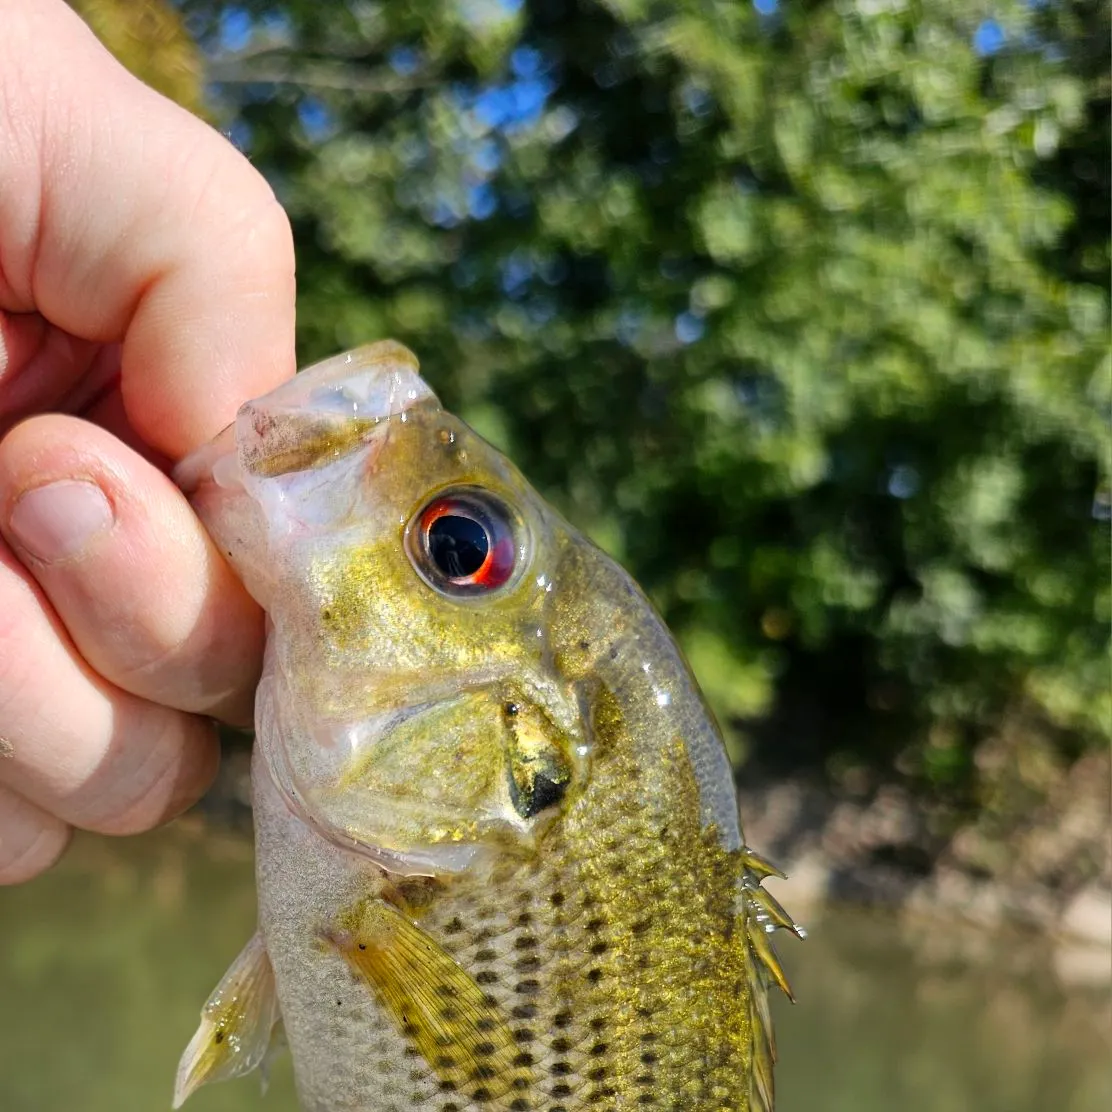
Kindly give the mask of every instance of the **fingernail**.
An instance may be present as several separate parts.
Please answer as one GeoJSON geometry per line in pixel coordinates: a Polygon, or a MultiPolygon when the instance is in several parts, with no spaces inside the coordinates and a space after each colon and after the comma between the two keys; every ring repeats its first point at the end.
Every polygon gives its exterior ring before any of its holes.
{"type": "Polygon", "coordinates": [[[100,488],[92,482],[66,480],[48,484],[25,493],[14,506],[10,516],[10,529],[21,545],[36,558],[47,563],[56,562],[79,554],[92,538],[109,527],[113,521],[112,509],[100,488]]]}

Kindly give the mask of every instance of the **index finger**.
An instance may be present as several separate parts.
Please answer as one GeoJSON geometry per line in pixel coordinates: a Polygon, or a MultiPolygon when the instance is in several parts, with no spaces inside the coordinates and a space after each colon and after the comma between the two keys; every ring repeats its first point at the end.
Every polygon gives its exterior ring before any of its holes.
{"type": "Polygon", "coordinates": [[[0,310],[40,313],[60,329],[86,340],[122,343],[120,386],[129,422],[143,440],[174,460],[227,425],[242,401],[266,392],[294,372],[294,256],[289,222],[266,182],[222,136],[130,75],[118,65],[62,0],[0,0],[0,310]]]}

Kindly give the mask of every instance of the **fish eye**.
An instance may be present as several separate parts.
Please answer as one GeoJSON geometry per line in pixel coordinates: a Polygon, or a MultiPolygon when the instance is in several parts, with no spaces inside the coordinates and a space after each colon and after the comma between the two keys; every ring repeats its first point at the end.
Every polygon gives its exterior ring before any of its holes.
{"type": "Polygon", "coordinates": [[[514,516],[507,506],[488,492],[472,488],[439,493],[418,512],[407,531],[407,551],[417,571],[428,584],[442,593],[459,596],[475,596],[498,589],[509,581],[518,562],[519,548],[514,516]]]}

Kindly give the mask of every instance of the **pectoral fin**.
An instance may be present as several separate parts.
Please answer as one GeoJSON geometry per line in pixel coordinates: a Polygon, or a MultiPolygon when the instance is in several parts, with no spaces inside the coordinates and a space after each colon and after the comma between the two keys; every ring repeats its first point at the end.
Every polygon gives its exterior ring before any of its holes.
{"type": "Polygon", "coordinates": [[[389,903],[372,899],[352,912],[328,938],[355,971],[368,982],[401,1031],[414,1043],[446,1091],[458,1091],[481,1101],[498,1098],[513,1088],[525,1088],[532,1082],[529,1057],[518,1052],[511,1030],[497,1005],[440,945],[389,903]]]}
{"type": "Polygon", "coordinates": [[[273,1033],[280,1016],[272,968],[261,937],[256,932],[232,964],[202,1009],[200,1025],[184,1052],[178,1067],[172,1108],[178,1109],[191,1094],[204,1084],[244,1075],[268,1060],[273,1033]]]}

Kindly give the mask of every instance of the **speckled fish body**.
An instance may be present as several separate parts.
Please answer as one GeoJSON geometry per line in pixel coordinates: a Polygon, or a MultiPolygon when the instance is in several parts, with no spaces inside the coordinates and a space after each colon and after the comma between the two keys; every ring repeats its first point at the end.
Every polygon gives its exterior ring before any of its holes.
{"type": "Polygon", "coordinates": [[[386,341],[319,364],[241,411],[233,427],[182,465],[177,478],[270,620],[265,667],[257,698],[253,772],[260,930],[213,995],[179,1071],[177,1103],[203,1082],[247,1071],[262,1058],[279,1010],[293,1057],[299,1097],[306,1112],[612,1112],[658,1108],[687,1112],[763,1112],[772,1108],[772,1041],[766,986],[783,978],[767,937],[776,926],[795,927],[759,883],[772,869],[743,844],[730,768],[716,727],[668,631],[632,580],[543,501],[506,459],[438,405],[406,348],[386,341]]]}

